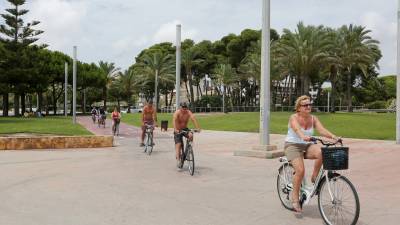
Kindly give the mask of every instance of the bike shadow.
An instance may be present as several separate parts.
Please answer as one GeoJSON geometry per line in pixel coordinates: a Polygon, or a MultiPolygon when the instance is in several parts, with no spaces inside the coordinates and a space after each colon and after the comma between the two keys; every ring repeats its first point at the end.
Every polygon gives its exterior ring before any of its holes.
{"type": "MultiPolygon", "coordinates": [[[[194,175],[192,176],[201,176],[212,173],[213,169],[209,167],[197,166],[195,168],[194,175]]],[[[188,167],[184,166],[182,169],[178,170],[180,172],[189,172],[188,167]]]]}
{"type": "Polygon", "coordinates": [[[322,219],[317,205],[306,205],[308,206],[304,206],[301,214],[294,214],[295,217],[299,219],[304,218],[311,218],[316,219],[320,218],[322,219]]]}
{"type": "Polygon", "coordinates": [[[209,174],[213,172],[213,169],[209,167],[199,166],[197,166],[195,170],[195,173],[193,174],[198,175],[204,175],[209,174]]]}
{"type": "MultiPolygon", "coordinates": [[[[303,206],[303,210],[301,214],[294,214],[294,216],[298,219],[306,218],[319,219],[323,220],[319,211],[318,205],[308,205],[304,207],[303,206]]],[[[357,224],[361,225],[365,225],[368,224],[364,222],[359,219],[357,222],[357,224]]]]}

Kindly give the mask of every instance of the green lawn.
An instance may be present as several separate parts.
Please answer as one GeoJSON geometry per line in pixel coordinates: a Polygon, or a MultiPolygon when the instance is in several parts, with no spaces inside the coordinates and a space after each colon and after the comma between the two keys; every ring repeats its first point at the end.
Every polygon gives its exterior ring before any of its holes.
{"type": "MultiPolygon", "coordinates": [[[[353,138],[374,139],[395,140],[395,114],[383,113],[338,113],[332,114],[320,113],[316,113],[326,128],[327,128],[338,136],[353,138]]],[[[249,132],[258,132],[259,126],[259,113],[253,113],[231,113],[223,115],[224,114],[200,114],[196,116],[202,129],[211,130],[236,131],[249,132]]],[[[271,112],[271,133],[280,134],[285,134],[287,130],[288,119],[291,113],[281,112],[271,112]]],[[[132,125],[139,126],[141,114],[123,114],[122,121],[132,125]]],[[[168,120],[169,127],[172,127],[172,115],[160,113],[158,116],[158,120],[168,120]]]]}
{"type": "Polygon", "coordinates": [[[70,136],[85,135],[93,135],[79,124],[73,125],[70,117],[67,118],[63,117],[57,117],[35,118],[18,118],[10,117],[8,118],[0,117],[0,134],[29,133],[45,134],[64,135],[70,136]]]}

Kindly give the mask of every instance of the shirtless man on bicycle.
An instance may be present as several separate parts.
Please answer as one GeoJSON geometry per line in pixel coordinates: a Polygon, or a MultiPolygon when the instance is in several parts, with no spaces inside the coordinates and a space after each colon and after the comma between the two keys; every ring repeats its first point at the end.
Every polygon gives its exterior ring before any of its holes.
{"type": "Polygon", "coordinates": [[[153,106],[153,103],[151,99],[143,109],[142,114],[142,127],[141,125],[142,131],[141,138],[141,142],[140,146],[143,147],[144,145],[144,140],[146,128],[146,125],[157,125],[155,124],[157,121],[156,110],[153,106]]]}
{"type": "MultiPolygon", "coordinates": [[[[183,136],[180,132],[188,129],[187,126],[190,118],[199,132],[200,128],[198,123],[194,115],[188,108],[187,103],[183,102],[182,104],[181,102],[181,108],[176,111],[173,116],[174,135],[175,145],[176,155],[177,165],[179,168],[181,160],[180,162],[181,147],[183,142],[183,136]]],[[[187,137],[185,138],[189,138],[189,140],[193,140],[193,134],[189,132],[187,137]]]]}

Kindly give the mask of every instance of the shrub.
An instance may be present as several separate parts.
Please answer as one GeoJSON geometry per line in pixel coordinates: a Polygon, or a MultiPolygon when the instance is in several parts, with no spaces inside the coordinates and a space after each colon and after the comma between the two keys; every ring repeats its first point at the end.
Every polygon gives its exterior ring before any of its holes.
{"type": "Polygon", "coordinates": [[[210,108],[211,107],[221,107],[222,105],[222,97],[220,96],[202,96],[202,98],[200,100],[196,101],[196,107],[207,107],[209,103],[210,108]]]}
{"type": "Polygon", "coordinates": [[[375,101],[373,102],[367,103],[366,106],[368,109],[386,109],[387,105],[386,106],[386,101],[375,101]]]}

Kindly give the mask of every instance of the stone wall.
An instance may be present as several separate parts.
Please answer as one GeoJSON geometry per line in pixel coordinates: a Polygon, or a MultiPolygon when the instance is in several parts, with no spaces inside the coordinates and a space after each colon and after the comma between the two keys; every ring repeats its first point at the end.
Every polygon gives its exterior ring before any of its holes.
{"type": "Polygon", "coordinates": [[[90,148],[113,147],[113,136],[39,136],[37,137],[0,137],[0,150],[13,150],[36,149],[55,149],[78,148],[90,148]]]}

